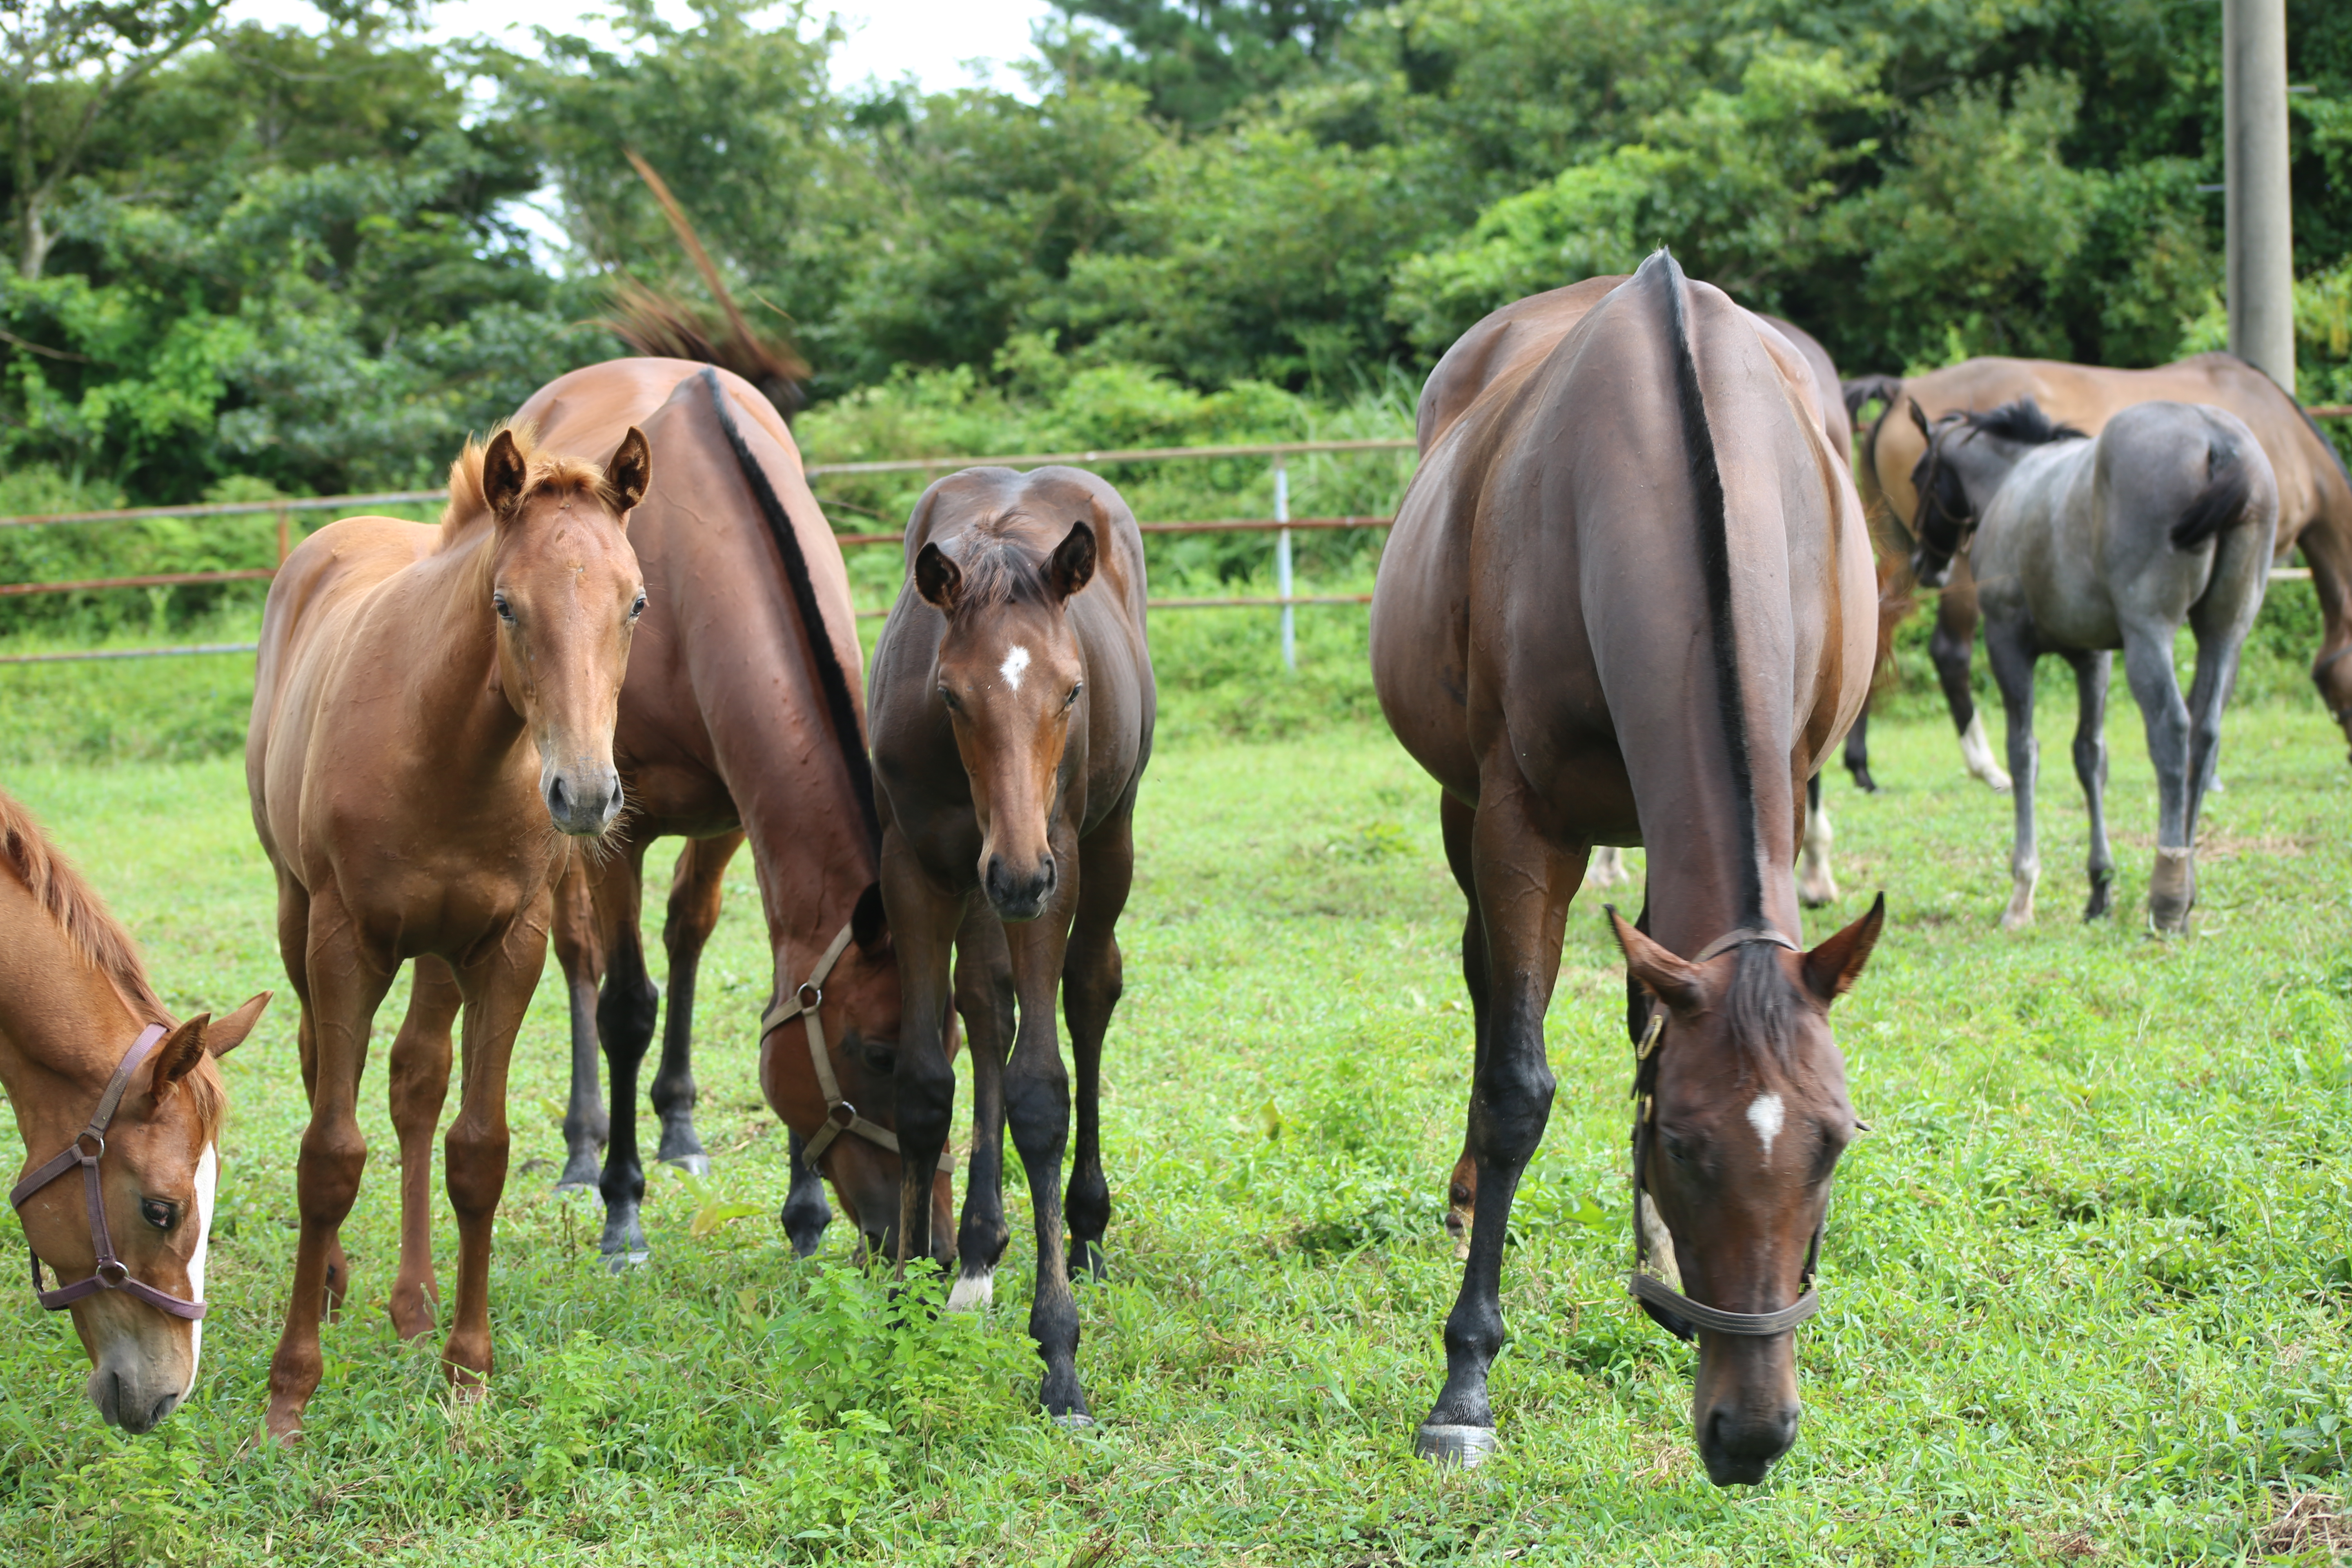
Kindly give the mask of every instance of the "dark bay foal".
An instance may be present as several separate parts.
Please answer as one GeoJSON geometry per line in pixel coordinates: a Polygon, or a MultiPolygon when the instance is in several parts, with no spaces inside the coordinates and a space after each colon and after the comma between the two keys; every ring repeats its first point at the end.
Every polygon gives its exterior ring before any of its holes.
{"type": "Polygon", "coordinates": [[[876,648],[869,707],[883,832],[882,893],[898,949],[903,991],[897,1079],[897,1130],[904,1154],[897,1250],[900,1260],[931,1252],[929,1172],[948,1141],[954,1085],[946,1037],[951,994],[970,1037],[976,1122],[951,1307],[982,1305],[1007,1238],[1001,1201],[1003,1131],[1008,1121],[1030,1184],[1039,1254],[1030,1328],[1046,1365],[1040,1396],[1049,1415],[1076,1422],[1089,1419],[1075,1366],[1079,1322],[1066,1272],[1084,1266],[1098,1274],[1109,1203],[1098,1148],[1098,1068],[1103,1038],[1122,985],[1115,927],[1132,882],[1132,811],[1150,747],[1157,698],[1145,637],[1145,574],[1139,533],[1129,508],[1108,483],[1082,470],[1049,467],[1024,475],[1006,468],[969,469],[935,482],[914,508],[905,537],[909,574],[876,648]],[[1053,1016],[1060,991],[1076,1069],[1077,1142],[1066,1208],[1076,1260],[1066,1263],[1061,1173],[1072,1099],[1053,1016]]]}

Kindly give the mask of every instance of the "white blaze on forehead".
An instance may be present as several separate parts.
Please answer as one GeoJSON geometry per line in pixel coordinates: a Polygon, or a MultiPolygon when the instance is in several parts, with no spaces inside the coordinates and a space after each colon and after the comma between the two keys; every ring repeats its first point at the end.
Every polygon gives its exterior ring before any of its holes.
{"type": "MultiPolygon", "coordinates": [[[[217,1144],[207,1144],[194,1175],[194,1222],[197,1227],[195,1244],[187,1269],[190,1298],[202,1301],[205,1298],[205,1279],[211,1223],[214,1212],[218,1170],[217,1144]]],[[[189,1380],[182,1399],[192,1395],[197,1374],[203,1333],[203,1320],[191,1321],[189,1380]]]]}
{"type": "Polygon", "coordinates": [[[1784,1123],[1783,1102],[1778,1094],[1769,1092],[1759,1097],[1747,1110],[1747,1119],[1757,1133],[1768,1163],[1770,1157],[1772,1146],[1784,1123]]]}
{"type": "Polygon", "coordinates": [[[1024,673],[1031,661],[1031,655],[1024,646],[1015,645],[1010,649],[1000,668],[1000,672],[1012,690],[1018,692],[1024,673]]]}

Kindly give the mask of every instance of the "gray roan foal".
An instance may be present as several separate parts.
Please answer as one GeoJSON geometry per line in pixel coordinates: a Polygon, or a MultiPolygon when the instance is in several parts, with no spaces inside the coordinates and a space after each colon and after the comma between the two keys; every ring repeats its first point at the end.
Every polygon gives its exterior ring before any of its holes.
{"type": "Polygon", "coordinates": [[[2114,866],[2102,805],[2107,770],[2103,729],[2113,648],[2124,649],[2128,683],[2140,708],[2159,788],[2158,851],[2149,887],[2149,921],[2160,934],[2184,931],[2195,892],[2193,849],[2200,798],[2214,778],[2221,720],[2243,641],[2262,601],[2280,507],[2273,470],[2246,424],[2228,411],[2203,405],[2152,401],[2117,414],[2096,438],[2053,421],[2029,398],[1980,413],[1949,415],[1930,427],[1915,402],[1909,415],[1929,438],[1912,479],[1919,501],[1914,568],[1923,587],[1941,587],[1956,552],[1967,547],[1979,584],[1992,670],[2004,698],[2014,795],[2013,892],[2001,923],[2013,931],[2030,922],[2039,868],[2032,801],[2038,752],[2032,723],[2033,667],[2045,652],[2063,657],[2076,672],[2079,717],[2073,755],[2091,817],[2087,921],[2110,913],[2114,866]],[[2184,703],[2173,666],[2176,632],[2186,621],[2199,647],[2192,690],[2184,703]]]}

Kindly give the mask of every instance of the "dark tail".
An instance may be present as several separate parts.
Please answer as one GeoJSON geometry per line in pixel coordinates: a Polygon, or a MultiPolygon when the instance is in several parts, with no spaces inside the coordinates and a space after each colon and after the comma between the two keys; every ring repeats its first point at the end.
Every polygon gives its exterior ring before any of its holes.
{"type": "Polygon", "coordinates": [[[1850,419],[1859,422],[1861,409],[1874,398],[1891,407],[1903,384],[1900,377],[1874,374],[1840,382],[1843,397],[1850,419]]]}
{"type": "Polygon", "coordinates": [[[2217,443],[2209,447],[2209,480],[2205,487],[2192,499],[2169,533],[2175,549],[2192,550],[2225,530],[2248,521],[2253,484],[2252,474],[2235,447],[2217,443]]]}

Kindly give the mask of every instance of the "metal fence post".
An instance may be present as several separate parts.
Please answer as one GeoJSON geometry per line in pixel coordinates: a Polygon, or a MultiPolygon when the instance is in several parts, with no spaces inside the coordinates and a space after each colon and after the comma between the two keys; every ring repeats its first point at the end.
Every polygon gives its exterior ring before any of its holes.
{"type": "MultiPolygon", "coordinates": [[[[1295,672],[1296,667],[1294,587],[1291,533],[1287,528],[1277,529],[1276,560],[1278,595],[1281,599],[1281,651],[1285,668],[1295,672]]],[[[1273,457],[1274,519],[1278,524],[1289,521],[1289,510],[1286,456],[1278,453],[1273,457]]]]}

